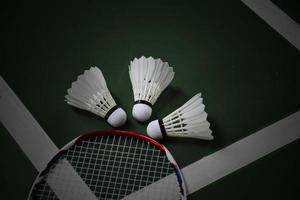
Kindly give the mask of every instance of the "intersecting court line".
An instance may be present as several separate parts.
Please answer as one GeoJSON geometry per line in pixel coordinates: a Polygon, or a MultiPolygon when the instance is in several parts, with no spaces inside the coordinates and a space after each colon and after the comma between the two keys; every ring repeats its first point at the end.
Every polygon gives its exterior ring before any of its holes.
{"type": "MultiPolygon", "coordinates": [[[[45,168],[50,160],[58,153],[58,149],[42,128],[38,123],[20,100],[10,88],[0,75],[0,122],[5,127],[34,166],[41,173],[45,168]]],[[[46,181],[58,198],[62,200],[80,200],[84,199],[89,200],[95,200],[97,199],[95,195],[77,173],[69,162],[65,158],[60,166],[64,168],[65,178],[74,182],[67,182],[64,184],[57,184],[57,180],[54,180],[46,178],[46,181]],[[69,192],[66,192],[66,188],[70,188],[69,192]]]]}

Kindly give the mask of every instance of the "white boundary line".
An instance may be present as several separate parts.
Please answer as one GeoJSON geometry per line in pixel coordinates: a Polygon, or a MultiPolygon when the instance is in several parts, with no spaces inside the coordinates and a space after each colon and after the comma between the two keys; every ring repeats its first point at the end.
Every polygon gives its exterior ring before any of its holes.
{"type": "MultiPolygon", "coordinates": [[[[181,170],[186,183],[187,195],[191,194],[212,183],[255,161],[276,150],[300,138],[300,111],[295,113],[247,137],[224,148],[187,166],[181,170]]],[[[168,176],[158,181],[159,185],[166,184],[171,184],[172,182],[168,176]]],[[[156,184],[154,183],[148,186],[148,190],[151,190],[156,184]]],[[[143,192],[144,189],[140,191],[138,192],[143,192]]]]}
{"type": "Polygon", "coordinates": [[[240,0],[260,17],[275,30],[280,34],[294,46],[299,50],[300,50],[300,26],[285,13],[275,5],[269,0],[240,0]]]}
{"type": "Polygon", "coordinates": [[[201,159],[182,169],[183,176],[186,182],[188,195],[231,173],[247,165],[284,146],[300,138],[300,111],[299,111],[287,117],[240,140],[208,156],[201,159]]]}
{"type": "MultiPolygon", "coordinates": [[[[45,169],[49,161],[58,153],[58,149],[42,128],[27,109],[6,83],[0,75],[0,120],[3,125],[18,144],[22,150],[32,163],[36,169],[40,172],[45,169]]],[[[94,200],[98,199],[77,173],[72,166],[67,160],[63,159],[63,161],[60,165],[64,170],[64,174],[56,174],[55,172],[49,175],[56,176],[64,176],[65,180],[72,180],[72,182],[65,181],[67,182],[58,183],[56,179],[52,179],[48,177],[45,180],[59,199],[64,200],[80,200],[84,199],[89,200],[94,200]],[[66,193],[66,188],[70,189],[70,192],[66,193]]]]}
{"type": "Polygon", "coordinates": [[[46,133],[18,98],[0,76],[0,120],[3,125],[8,131],[15,141],[19,146],[37,170],[40,172],[45,169],[49,161],[57,154],[59,150],[46,133]]]}

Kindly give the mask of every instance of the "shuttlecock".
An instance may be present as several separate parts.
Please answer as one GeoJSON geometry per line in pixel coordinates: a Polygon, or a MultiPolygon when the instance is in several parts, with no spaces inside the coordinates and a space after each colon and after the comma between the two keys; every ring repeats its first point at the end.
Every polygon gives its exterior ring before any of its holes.
{"type": "Polygon", "coordinates": [[[174,76],[174,72],[172,67],[170,67],[168,63],[164,62],[160,59],[155,59],[152,57],[147,58],[143,56],[138,59],[136,58],[130,62],[129,70],[129,74],[133,89],[134,97],[134,104],[132,112],[133,117],[138,121],[142,122],[148,120],[152,113],[152,107],[161,93],[169,84],[172,80],[174,76]]]}
{"type": "Polygon", "coordinates": [[[68,104],[75,107],[85,110],[89,111],[101,117],[106,119],[109,124],[114,127],[118,127],[123,126],[127,119],[127,116],[124,110],[116,105],[116,104],[108,89],[103,75],[100,69],[96,67],[92,67],[88,70],[84,70],[84,74],[78,76],[77,81],[73,82],[71,88],[67,90],[68,94],[65,97],[68,104]]]}
{"type": "Polygon", "coordinates": [[[147,134],[151,137],[155,139],[162,139],[166,136],[175,137],[181,137],[202,139],[207,140],[213,140],[212,132],[209,128],[210,124],[207,120],[207,113],[204,111],[205,107],[203,103],[203,99],[200,92],[192,98],[188,101],[182,106],[167,116],[162,119],[155,120],[149,123],[147,127],[147,134]]]}

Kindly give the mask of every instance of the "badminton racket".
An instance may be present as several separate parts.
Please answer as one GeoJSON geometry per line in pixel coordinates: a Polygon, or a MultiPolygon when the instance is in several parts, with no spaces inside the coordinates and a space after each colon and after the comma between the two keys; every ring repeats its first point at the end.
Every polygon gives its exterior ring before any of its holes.
{"type": "Polygon", "coordinates": [[[72,141],[59,150],[55,146],[42,130],[32,116],[17,97],[1,78],[0,97],[0,107],[7,111],[1,114],[1,122],[8,129],[11,134],[40,172],[33,185],[28,198],[33,200],[38,199],[90,199],[170,199],[186,199],[186,192],[183,178],[178,166],[168,150],[164,146],[145,135],[130,131],[119,131],[115,130],[97,131],[82,135],[72,141]],[[34,141],[36,138],[37,150],[32,144],[28,146],[28,138],[25,140],[27,133],[34,141]],[[43,144],[46,145],[47,149],[52,149],[52,152],[43,153],[43,144]],[[168,182],[158,181],[166,177],[168,182]],[[12,123],[17,120],[17,129],[12,123]],[[21,131],[19,129],[22,125],[26,128],[21,131]],[[40,148],[42,153],[39,156],[39,149],[40,148]],[[33,127],[29,127],[29,121],[33,127]]]}

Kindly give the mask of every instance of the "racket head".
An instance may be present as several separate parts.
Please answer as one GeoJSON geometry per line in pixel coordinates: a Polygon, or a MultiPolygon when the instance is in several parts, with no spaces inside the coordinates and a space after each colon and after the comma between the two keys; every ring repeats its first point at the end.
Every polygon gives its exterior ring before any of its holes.
{"type": "Polygon", "coordinates": [[[76,138],[63,147],[51,160],[43,171],[38,175],[32,186],[28,199],[31,200],[54,200],[58,199],[47,183],[49,178],[61,185],[67,193],[73,185],[72,180],[65,180],[64,175],[66,172],[61,166],[62,160],[67,160],[98,199],[141,199],[145,200],[150,199],[156,199],[173,200],[175,199],[186,200],[186,190],[182,174],[175,160],[166,147],[149,137],[143,134],[131,131],[113,130],[104,130],[100,131],[94,131],[80,136],[76,138]],[[59,174],[59,176],[53,177],[53,174],[59,174]],[[67,184],[61,184],[63,182],[67,182],[67,184]]]}

